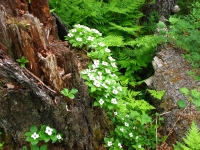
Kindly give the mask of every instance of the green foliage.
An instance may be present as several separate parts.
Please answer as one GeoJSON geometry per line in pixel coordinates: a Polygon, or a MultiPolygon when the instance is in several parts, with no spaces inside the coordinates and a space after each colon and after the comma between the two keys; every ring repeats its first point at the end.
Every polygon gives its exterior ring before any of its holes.
{"type": "Polygon", "coordinates": [[[19,62],[21,67],[24,68],[26,63],[30,62],[24,57],[26,56],[22,56],[21,59],[18,59],[15,61],[19,62]]]}
{"type": "Polygon", "coordinates": [[[125,147],[129,147],[130,149],[134,149],[155,148],[155,143],[156,139],[155,132],[157,126],[153,124],[152,117],[149,116],[150,111],[155,108],[143,100],[138,100],[134,99],[141,93],[133,91],[127,89],[127,85],[129,82],[127,77],[125,80],[121,80],[118,75],[119,74],[118,68],[116,64],[116,60],[112,56],[111,50],[107,48],[109,47],[103,41],[105,41],[98,30],[92,29],[82,25],[75,25],[73,29],[69,30],[69,35],[65,38],[73,45],[82,46],[86,47],[87,51],[88,51],[87,55],[94,61],[88,65],[88,69],[82,71],[81,75],[88,87],[89,92],[92,97],[95,98],[94,106],[99,106],[103,108],[107,113],[111,120],[115,126],[115,130],[110,132],[110,137],[106,137],[104,140],[107,148],[111,150],[116,150],[125,147]],[[95,31],[95,34],[92,32],[95,31]]]}
{"type": "Polygon", "coordinates": [[[67,88],[65,88],[60,92],[65,96],[71,98],[69,99],[73,99],[76,97],[74,96],[78,91],[78,90],[73,88],[69,91],[67,88]]]}
{"type": "Polygon", "coordinates": [[[200,148],[200,143],[199,139],[200,137],[200,133],[198,128],[194,122],[192,122],[191,127],[188,133],[187,133],[185,138],[183,138],[184,143],[178,142],[177,141],[175,146],[174,144],[174,150],[199,150],[200,148]]]}
{"type": "MultiPolygon", "coordinates": [[[[184,94],[186,96],[187,96],[188,101],[187,99],[187,101],[195,105],[196,109],[199,110],[200,110],[200,93],[197,89],[189,90],[186,88],[184,87],[180,89],[180,92],[184,94]]],[[[179,100],[177,103],[177,104],[180,108],[184,108],[188,105],[187,104],[185,100],[179,100]]]]}
{"type": "MultiPolygon", "coordinates": [[[[47,150],[47,146],[45,145],[44,145],[40,147],[37,146],[38,142],[40,141],[44,141],[46,143],[50,141],[51,139],[52,143],[58,142],[56,141],[61,142],[63,140],[61,136],[63,136],[59,133],[57,133],[57,131],[53,128],[48,127],[50,126],[42,125],[40,130],[37,130],[39,129],[35,126],[31,126],[30,129],[30,131],[25,133],[26,137],[27,137],[26,140],[27,141],[31,143],[31,150],[47,150]]],[[[22,148],[25,150],[28,148],[24,147],[22,148]]]]}
{"type": "Polygon", "coordinates": [[[200,25],[200,21],[199,23],[200,17],[200,3],[198,2],[197,2],[192,5],[192,6],[190,15],[186,15],[181,17],[170,17],[170,19],[169,20],[171,25],[170,26],[169,34],[171,38],[170,41],[176,45],[176,46],[186,50],[185,55],[184,53],[184,58],[186,58],[191,64],[194,67],[195,71],[191,72],[190,73],[190,74],[193,73],[193,75],[197,76],[197,80],[198,79],[200,78],[199,66],[200,68],[200,54],[199,50],[200,46],[200,43],[198,39],[200,36],[200,30],[199,32],[200,25]]]}
{"type": "Polygon", "coordinates": [[[155,98],[159,100],[161,100],[164,95],[166,91],[164,90],[159,91],[153,90],[148,89],[148,92],[155,98]]]}

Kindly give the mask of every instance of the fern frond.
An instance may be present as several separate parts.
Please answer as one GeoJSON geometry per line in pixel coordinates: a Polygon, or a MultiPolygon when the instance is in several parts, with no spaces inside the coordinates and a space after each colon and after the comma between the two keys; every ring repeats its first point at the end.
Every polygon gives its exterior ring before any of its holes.
{"type": "Polygon", "coordinates": [[[200,134],[199,130],[194,122],[192,122],[189,132],[187,133],[185,138],[183,138],[184,143],[177,142],[177,145],[174,145],[175,150],[180,150],[178,149],[185,150],[199,150],[200,148],[200,134]]]}
{"type": "Polygon", "coordinates": [[[110,35],[109,35],[105,37],[104,38],[103,44],[104,43],[109,46],[113,46],[122,47],[124,46],[124,41],[122,40],[124,40],[122,36],[110,35]]]}

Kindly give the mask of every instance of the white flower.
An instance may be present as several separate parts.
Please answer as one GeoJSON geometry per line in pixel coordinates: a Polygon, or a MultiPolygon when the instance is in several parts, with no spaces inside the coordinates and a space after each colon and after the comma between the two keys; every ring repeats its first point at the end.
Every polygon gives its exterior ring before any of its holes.
{"type": "Polygon", "coordinates": [[[99,65],[100,61],[98,60],[93,60],[94,64],[99,65]]]}
{"type": "Polygon", "coordinates": [[[107,99],[109,95],[109,93],[107,93],[104,95],[107,99]]]}
{"type": "Polygon", "coordinates": [[[88,76],[90,80],[95,80],[95,78],[93,74],[89,73],[88,72],[88,76]]]}
{"type": "Polygon", "coordinates": [[[119,131],[124,132],[124,129],[122,128],[119,129],[121,130],[119,131]]]}
{"type": "Polygon", "coordinates": [[[35,141],[39,136],[35,131],[31,136],[35,141]]]}
{"type": "Polygon", "coordinates": [[[117,102],[115,98],[112,98],[111,101],[111,103],[116,104],[117,104],[117,102]]]}
{"type": "Polygon", "coordinates": [[[110,49],[106,48],[105,51],[107,52],[111,52],[110,49]]]}
{"type": "Polygon", "coordinates": [[[98,80],[102,80],[103,79],[102,76],[97,76],[96,79],[98,80]]]}
{"type": "Polygon", "coordinates": [[[128,134],[130,135],[128,136],[133,137],[133,134],[131,133],[128,134]]]}
{"type": "Polygon", "coordinates": [[[91,31],[93,31],[95,33],[100,35],[101,36],[102,35],[99,31],[95,29],[91,29],[91,31]]]}
{"type": "Polygon", "coordinates": [[[114,94],[118,94],[118,92],[115,88],[112,92],[114,94]]]}
{"type": "Polygon", "coordinates": [[[126,121],[125,124],[125,126],[129,127],[129,125],[126,121]]]}
{"type": "Polygon", "coordinates": [[[115,68],[117,68],[116,64],[114,62],[112,63],[110,64],[115,68]]]}
{"type": "Polygon", "coordinates": [[[137,141],[138,137],[137,135],[135,139],[136,139],[137,141]]]}
{"type": "Polygon", "coordinates": [[[120,86],[116,88],[120,91],[122,91],[122,87],[120,86]]]}
{"type": "Polygon", "coordinates": [[[114,114],[115,115],[119,114],[115,111],[114,114]]]}
{"type": "Polygon", "coordinates": [[[97,43],[100,44],[98,45],[103,47],[105,44],[101,42],[97,43]]]}
{"type": "Polygon", "coordinates": [[[87,40],[92,41],[94,40],[94,37],[89,36],[87,40]]]}
{"type": "Polygon", "coordinates": [[[103,73],[99,71],[97,72],[99,76],[103,75],[101,74],[103,73]]]}
{"type": "Polygon", "coordinates": [[[52,135],[52,133],[53,129],[47,126],[45,132],[46,134],[51,135],[52,135]]]}
{"type": "Polygon", "coordinates": [[[84,27],[82,25],[78,24],[77,25],[73,25],[78,28],[84,27]]]}
{"type": "Polygon", "coordinates": [[[97,64],[93,64],[92,66],[94,70],[95,69],[99,67],[97,64]]]}
{"type": "Polygon", "coordinates": [[[138,145],[138,148],[141,148],[141,145],[138,145]]]}
{"type": "Polygon", "coordinates": [[[59,134],[56,136],[58,140],[62,139],[61,135],[59,134]]]}
{"type": "Polygon", "coordinates": [[[89,46],[89,47],[94,48],[98,47],[96,46],[98,45],[92,44],[90,45],[89,46]]]}
{"type": "Polygon", "coordinates": [[[107,66],[108,66],[108,63],[104,61],[102,61],[102,65],[107,66]]]}
{"type": "Polygon", "coordinates": [[[110,56],[107,58],[111,61],[115,61],[115,59],[114,59],[110,56]]]}
{"type": "Polygon", "coordinates": [[[112,83],[108,80],[104,81],[108,84],[112,83]]]}
{"type": "Polygon", "coordinates": [[[127,117],[129,117],[129,115],[124,116],[127,117]]]}
{"type": "Polygon", "coordinates": [[[70,31],[75,32],[76,32],[76,29],[73,29],[70,31]]]}
{"type": "Polygon", "coordinates": [[[96,87],[100,87],[101,83],[100,85],[100,82],[95,80],[94,83],[94,84],[96,87]]]}
{"type": "Polygon", "coordinates": [[[122,147],[121,143],[118,143],[118,147],[121,148],[122,148],[122,147]]]}
{"type": "Polygon", "coordinates": [[[108,89],[108,86],[104,83],[102,84],[101,84],[104,88],[108,89]]]}
{"type": "Polygon", "coordinates": [[[82,27],[84,28],[88,31],[90,32],[91,31],[89,27],[85,26],[82,27]]]}
{"type": "Polygon", "coordinates": [[[74,35],[71,33],[68,34],[69,37],[73,37],[74,35]]]}
{"type": "Polygon", "coordinates": [[[108,141],[108,145],[107,143],[108,147],[112,146],[112,142],[108,141]]]}
{"type": "Polygon", "coordinates": [[[99,101],[100,105],[103,105],[104,101],[105,100],[101,99],[99,101]]]}
{"type": "Polygon", "coordinates": [[[134,130],[138,128],[134,126],[133,128],[134,130]]]}
{"type": "Polygon", "coordinates": [[[109,69],[105,68],[106,73],[108,74],[112,73],[111,72],[109,69]]]}
{"type": "Polygon", "coordinates": [[[77,41],[82,41],[82,38],[76,38],[77,41]]]}

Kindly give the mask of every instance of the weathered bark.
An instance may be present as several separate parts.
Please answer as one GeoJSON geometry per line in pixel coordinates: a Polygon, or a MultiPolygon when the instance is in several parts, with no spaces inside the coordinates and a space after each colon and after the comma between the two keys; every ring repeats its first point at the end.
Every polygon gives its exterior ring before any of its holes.
{"type": "Polygon", "coordinates": [[[154,58],[153,65],[155,70],[155,74],[152,79],[152,84],[149,86],[152,88],[159,91],[162,90],[166,90],[166,93],[161,101],[155,100],[154,99],[153,103],[157,109],[157,111],[161,114],[164,119],[162,126],[162,135],[170,135],[167,139],[169,145],[175,144],[176,140],[181,141],[184,136],[186,132],[189,128],[192,121],[193,120],[197,122],[197,125],[200,125],[199,113],[194,106],[183,109],[178,108],[177,103],[180,100],[187,100],[187,97],[180,93],[180,88],[185,87],[189,89],[196,89],[200,90],[199,87],[199,82],[194,80],[188,73],[192,68],[188,62],[182,57],[181,50],[177,50],[167,45],[160,50],[154,58]]]}
{"type": "Polygon", "coordinates": [[[93,109],[92,104],[92,100],[89,96],[87,89],[83,81],[80,77],[78,65],[81,63],[70,49],[67,42],[56,40],[56,28],[55,20],[49,13],[48,1],[42,0],[32,0],[30,5],[27,0],[21,1],[8,1],[0,0],[1,5],[0,8],[0,36],[2,37],[0,40],[0,131],[4,133],[0,137],[5,143],[5,149],[21,149],[22,146],[27,144],[24,134],[28,131],[31,125],[35,125],[39,126],[45,124],[55,128],[64,135],[64,141],[59,145],[50,145],[49,149],[69,149],[73,150],[96,149],[101,149],[102,145],[102,139],[108,128],[108,120],[101,109],[93,109]],[[60,92],[64,87],[70,89],[73,87],[78,89],[79,91],[74,100],[63,97],[60,92]],[[21,68],[18,63],[14,62],[17,58],[21,58],[21,56],[25,56],[29,61],[26,68],[21,68]],[[67,111],[66,106],[68,107],[69,111],[67,111]]]}

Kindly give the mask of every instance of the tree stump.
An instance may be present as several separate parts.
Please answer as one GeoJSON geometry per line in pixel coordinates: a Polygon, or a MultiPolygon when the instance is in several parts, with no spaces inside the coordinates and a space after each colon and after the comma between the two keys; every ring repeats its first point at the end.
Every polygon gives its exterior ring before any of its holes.
{"type": "Polygon", "coordinates": [[[104,112],[98,108],[93,108],[93,101],[90,97],[85,84],[79,73],[81,69],[77,67],[80,62],[75,54],[72,52],[68,43],[56,39],[56,34],[57,30],[55,18],[49,14],[48,0],[31,0],[30,4],[26,1],[8,1],[0,0],[1,5],[0,8],[0,59],[0,132],[3,132],[0,139],[5,142],[4,149],[12,150],[22,149],[22,146],[29,145],[25,140],[25,134],[29,129],[31,125],[39,126],[43,124],[48,125],[63,134],[64,140],[61,144],[49,144],[49,149],[86,150],[101,149],[103,144],[103,137],[108,133],[109,121],[104,112]],[[64,88],[75,88],[79,91],[75,96],[74,101],[64,96],[59,92],[64,88]],[[18,58],[21,58],[23,55],[29,62],[25,68],[21,68],[19,64],[14,61],[18,58]]]}

